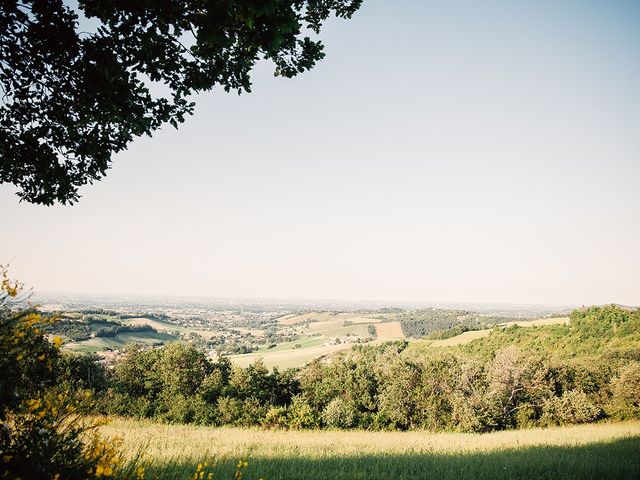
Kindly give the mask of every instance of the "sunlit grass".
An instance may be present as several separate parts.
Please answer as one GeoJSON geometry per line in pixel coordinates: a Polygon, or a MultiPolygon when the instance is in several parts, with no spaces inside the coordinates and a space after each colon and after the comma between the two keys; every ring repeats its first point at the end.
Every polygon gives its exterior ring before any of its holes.
{"type": "Polygon", "coordinates": [[[122,436],[127,452],[137,452],[144,448],[153,465],[164,467],[169,465],[179,472],[191,472],[193,465],[205,459],[218,460],[221,475],[232,471],[234,459],[249,458],[248,478],[345,478],[463,478],[467,476],[482,478],[637,478],[640,472],[640,422],[608,423],[545,429],[516,430],[482,434],[411,432],[321,431],[287,431],[166,425],[149,422],[117,419],[101,429],[107,436],[122,436]]]}

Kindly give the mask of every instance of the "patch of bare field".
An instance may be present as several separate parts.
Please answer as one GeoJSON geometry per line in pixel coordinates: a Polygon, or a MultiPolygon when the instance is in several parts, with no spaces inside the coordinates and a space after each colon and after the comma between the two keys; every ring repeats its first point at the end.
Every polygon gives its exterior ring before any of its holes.
{"type": "Polygon", "coordinates": [[[392,322],[380,323],[375,325],[376,329],[376,335],[378,340],[384,340],[401,339],[406,338],[402,330],[400,322],[396,321],[397,322],[392,322]]]}

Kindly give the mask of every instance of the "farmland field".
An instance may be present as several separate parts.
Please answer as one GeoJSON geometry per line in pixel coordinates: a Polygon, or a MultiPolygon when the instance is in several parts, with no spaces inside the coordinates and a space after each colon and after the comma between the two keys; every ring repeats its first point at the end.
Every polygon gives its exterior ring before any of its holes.
{"type": "Polygon", "coordinates": [[[381,323],[376,325],[377,338],[380,340],[385,340],[400,339],[405,338],[399,321],[395,322],[381,323]]]}
{"type": "Polygon", "coordinates": [[[492,479],[551,479],[559,478],[582,479],[637,479],[640,475],[640,422],[635,421],[554,428],[507,431],[484,434],[431,433],[422,431],[404,432],[332,431],[291,431],[163,425],[151,422],[117,419],[101,429],[106,436],[122,436],[126,450],[132,455],[146,448],[146,457],[154,468],[173,467],[186,478],[199,462],[217,460],[215,478],[231,478],[235,459],[248,459],[249,466],[245,473],[247,478],[283,479],[392,479],[409,478],[446,479],[469,478],[492,479]]]}
{"type": "Polygon", "coordinates": [[[353,312],[342,312],[316,311],[298,314],[286,315],[278,319],[279,323],[284,326],[296,328],[301,337],[295,341],[282,343],[270,349],[263,347],[252,353],[230,356],[234,363],[245,367],[260,357],[267,367],[274,367],[285,368],[302,366],[316,358],[342,350],[350,349],[353,345],[352,341],[357,338],[371,340],[378,342],[396,339],[405,338],[398,321],[383,322],[387,319],[380,314],[372,314],[353,312]],[[368,330],[369,325],[374,325],[376,329],[375,338],[368,330]],[[341,339],[340,343],[335,341],[341,339]]]}
{"type": "Polygon", "coordinates": [[[351,348],[353,344],[338,344],[336,345],[324,345],[310,346],[297,349],[291,348],[283,350],[267,351],[261,351],[254,353],[239,355],[233,355],[229,357],[234,363],[240,366],[245,367],[254,362],[256,359],[261,358],[266,367],[290,368],[301,366],[317,358],[342,350],[351,348]]]}

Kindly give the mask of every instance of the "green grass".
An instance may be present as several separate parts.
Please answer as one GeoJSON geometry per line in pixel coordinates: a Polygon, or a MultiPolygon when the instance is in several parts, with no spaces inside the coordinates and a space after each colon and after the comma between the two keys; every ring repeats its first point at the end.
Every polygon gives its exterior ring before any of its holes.
{"type": "Polygon", "coordinates": [[[260,353],[277,352],[294,349],[296,345],[300,345],[300,348],[306,348],[321,345],[327,341],[326,337],[319,336],[314,337],[304,337],[294,341],[281,343],[270,349],[265,345],[262,346],[256,351],[260,353]]]}
{"type": "Polygon", "coordinates": [[[640,479],[640,422],[631,422],[498,432],[487,434],[469,434],[414,432],[314,431],[284,431],[161,425],[146,421],[115,420],[111,425],[101,428],[107,436],[120,435],[128,452],[134,454],[146,445],[151,472],[172,469],[178,478],[191,478],[198,462],[217,460],[215,478],[233,478],[234,460],[247,459],[250,465],[244,473],[246,479],[286,480],[291,479],[435,479],[442,480],[467,478],[480,479],[640,479]]]}

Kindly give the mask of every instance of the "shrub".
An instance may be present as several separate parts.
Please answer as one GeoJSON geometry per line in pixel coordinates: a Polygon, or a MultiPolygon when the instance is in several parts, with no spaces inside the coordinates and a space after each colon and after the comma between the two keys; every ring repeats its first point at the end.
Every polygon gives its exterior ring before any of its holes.
{"type": "Polygon", "coordinates": [[[356,411],[350,403],[345,401],[340,397],[336,397],[326,406],[322,413],[322,419],[327,426],[335,428],[351,428],[356,422],[356,411]]]}
{"type": "Polygon", "coordinates": [[[261,426],[269,428],[287,428],[289,425],[288,411],[287,407],[279,406],[270,406],[267,410],[262,421],[261,426]]]}
{"type": "Polygon", "coordinates": [[[552,397],[544,402],[542,422],[551,425],[558,425],[582,423],[594,421],[599,418],[602,412],[601,409],[594,405],[583,391],[577,390],[570,390],[563,393],[561,397],[552,397]]]}
{"type": "Polygon", "coordinates": [[[634,362],[622,368],[618,376],[612,382],[612,389],[613,395],[612,399],[613,413],[617,418],[640,418],[640,362],[634,362]]]}
{"type": "Polygon", "coordinates": [[[302,396],[295,396],[289,408],[288,425],[289,428],[298,429],[307,429],[318,428],[320,425],[320,419],[317,413],[302,396]]]}
{"type": "Polygon", "coordinates": [[[96,424],[84,421],[79,413],[86,404],[79,391],[74,394],[59,390],[56,385],[55,363],[59,357],[58,348],[61,342],[57,337],[53,346],[43,335],[42,319],[35,311],[20,308],[16,301],[20,292],[20,285],[8,280],[6,268],[0,266],[0,366],[2,373],[0,380],[0,475],[4,478],[49,478],[80,479],[110,476],[116,471],[121,461],[117,451],[117,445],[107,444],[92,432],[96,424]]]}
{"type": "Polygon", "coordinates": [[[241,406],[242,402],[236,398],[227,396],[223,396],[218,398],[216,403],[217,419],[218,424],[221,425],[235,424],[241,415],[241,406]]]}

